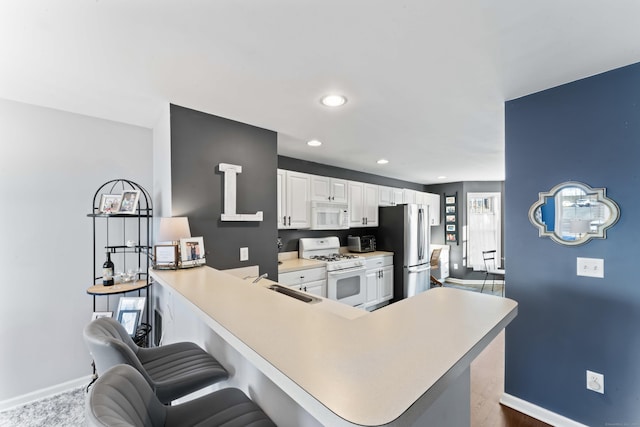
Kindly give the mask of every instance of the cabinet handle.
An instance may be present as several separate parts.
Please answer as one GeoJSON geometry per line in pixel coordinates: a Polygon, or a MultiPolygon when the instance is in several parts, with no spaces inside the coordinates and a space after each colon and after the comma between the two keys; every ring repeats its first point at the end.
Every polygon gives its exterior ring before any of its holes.
{"type": "Polygon", "coordinates": [[[288,225],[291,226],[291,216],[289,216],[288,219],[288,225]]]}
{"type": "Polygon", "coordinates": [[[287,216],[284,216],[283,219],[283,225],[286,226],[287,224],[287,216]]]}

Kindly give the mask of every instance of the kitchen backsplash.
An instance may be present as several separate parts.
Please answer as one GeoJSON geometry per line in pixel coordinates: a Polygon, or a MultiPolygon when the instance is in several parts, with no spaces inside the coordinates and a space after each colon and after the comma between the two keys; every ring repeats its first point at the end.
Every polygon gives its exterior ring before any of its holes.
{"type": "Polygon", "coordinates": [[[369,235],[376,235],[377,231],[377,227],[372,227],[368,228],[358,228],[342,230],[278,230],[278,235],[282,240],[283,246],[279,252],[283,252],[298,251],[298,240],[301,238],[320,237],[337,236],[340,241],[340,246],[347,246],[347,236],[350,235],[358,236],[369,235]]]}

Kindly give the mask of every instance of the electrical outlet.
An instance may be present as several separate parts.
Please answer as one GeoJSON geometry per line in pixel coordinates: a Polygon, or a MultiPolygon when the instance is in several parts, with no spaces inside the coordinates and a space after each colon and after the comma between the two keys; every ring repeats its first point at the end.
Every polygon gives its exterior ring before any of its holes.
{"type": "Polygon", "coordinates": [[[248,247],[243,247],[241,248],[240,249],[240,261],[248,261],[249,257],[249,254],[248,247]]]}
{"type": "Polygon", "coordinates": [[[458,265],[459,264],[455,263],[453,265],[454,270],[457,270],[458,269],[458,265]]]}
{"type": "Polygon", "coordinates": [[[604,259],[587,258],[583,258],[577,257],[577,276],[583,276],[600,278],[604,278],[604,259]]]}
{"type": "Polygon", "coordinates": [[[604,394],[604,375],[599,373],[594,372],[587,370],[586,373],[586,388],[595,392],[599,393],[604,394]]]}

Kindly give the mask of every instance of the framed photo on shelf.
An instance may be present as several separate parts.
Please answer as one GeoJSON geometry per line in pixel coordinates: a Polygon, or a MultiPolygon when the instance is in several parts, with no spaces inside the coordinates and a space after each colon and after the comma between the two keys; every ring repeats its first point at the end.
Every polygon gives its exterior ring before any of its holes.
{"type": "Polygon", "coordinates": [[[131,214],[135,214],[139,199],[140,195],[140,190],[127,190],[122,193],[122,198],[120,203],[120,207],[117,213],[131,214]]]}
{"type": "Polygon", "coordinates": [[[103,317],[113,317],[113,312],[109,311],[104,311],[106,312],[93,312],[92,315],[91,319],[92,321],[103,317]]]}
{"type": "Polygon", "coordinates": [[[454,215],[446,215],[445,223],[446,222],[451,223],[455,223],[456,219],[456,216],[454,215]]]}
{"type": "Polygon", "coordinates": [[[130,336],[135,335],[141,314],[141,310],[121,310],[118,314],[118,321],[125,329],[130,336]]]}
{"type": "Polygon", "coordinates": [[[446,227],[446,231],[449,232],[455,232],[456,230],[456,225],[454,224],[447,224],[446,227]]]}
{"type": "Polygon", "coordinates": [[[178,255],[178,246],[170,244],[161,244],[154,246],[154,252],[153,256],[154,262],[154,268],[159,269],[177,269],[179,260],[178,255]]]}
{"type": "MultiPolygon", "coordinates": [[[[116,318],[119,320],[121,311],[130,311],[132,310],[139,311],[141,315],[144,311],[146,299],[146,297],[120,297],[118,305],[116,318]]],[[[140,321],[140,319],[137,320],[140,321]]]]}
{"type": "Polygon", "coordinates": [[[206,263],[203,237],[193,237],[189,238],[180,239],[180,254],[182,267],[192,267],[202,265],[206,263]]]}
{"type": "Polygon", "coordinates": [[[446,241],[449,242],[457,242],[457,237],[455,233],[447,233],[446,236],[446,241]]]}
{"type": "Polygon", "coordinates": [[[121,194],[117,195],[109,194],[102,194],[100,202],[99,211],[101,213],[109,214],[118,212],[119,211],[122,198],[121,194]]]}
{"type": "Polygon", "coordinates": [[[456,206],[454,205],[452,206],[445,206],[445,210],[446,214],[456,213],[456,206]]]}
{"type": "Polygon", "coordinates": [[[447,196],[445,199],[445,204],[455,204],[456,202],[456,197],[454,196],[447,196]]]}

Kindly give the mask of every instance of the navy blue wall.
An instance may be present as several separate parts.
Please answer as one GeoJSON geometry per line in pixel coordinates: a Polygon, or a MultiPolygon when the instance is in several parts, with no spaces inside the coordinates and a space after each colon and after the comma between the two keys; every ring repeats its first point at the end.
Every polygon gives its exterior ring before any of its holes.
{"type": "Polygon", "coordinates": [[[640,240],[639,162],[640,158],[640,63],[511,101],[506,103],[505,253],[508,259],[507,296],[519,302],[519,315],[507,329],[505,392],[590,426],[620,425],[640,422],[640,285],[636,277],[640,240]],[[597,239],[578,247],[563,246],[541,237],[527,219],[528,208],[537,200],[539,191],[547,191],[558,183],[571,180],[581,181],[593,187],[606,187],[608,196],[619,204],[622,218],[608,233],[607,240],[597,239]],[[604,258],[605,279],[576,276],[576,257],[604,258]],[[587,369],[605,374],[605,395],[585,390],[587,369]]]}

